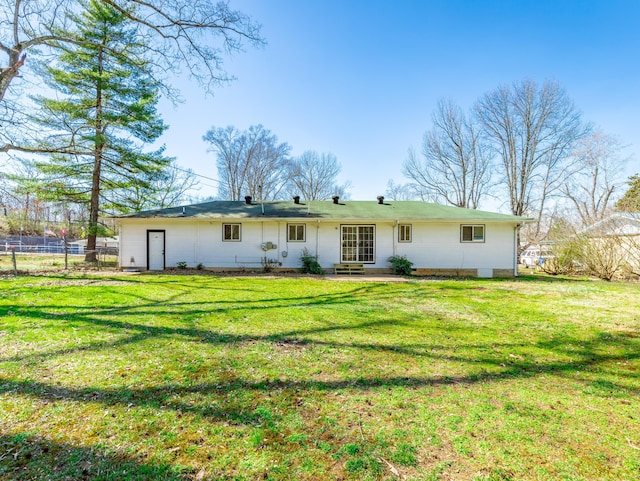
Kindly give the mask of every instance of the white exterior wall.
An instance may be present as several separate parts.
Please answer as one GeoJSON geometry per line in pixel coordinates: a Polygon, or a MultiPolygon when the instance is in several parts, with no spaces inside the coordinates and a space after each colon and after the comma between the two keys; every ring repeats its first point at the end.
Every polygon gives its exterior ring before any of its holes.
{"type": "Polygon", "coordinates": [[[396,250],[398,255],[404,255],[418,267],[446,269],[512,269],[514,265],[514,225],[499,223],[485,223],[485,242],[461,242],[461,223],[412,223],[412,243],[396,243],[396,250]]]}
{"type": "Polygon", "coordinates": [[[514,269],[514,224],[502,223],[485,223],[485,242],[471,243],[460,242],[460,222],[405,222],[412,225],[412,243],[399,243],[396,222],[332,222],[311,220],[291,221],[258,220],[204,221],[189,219],[122,219],[120,229],[120,266],[147,268],[147,230],[165,230],[165,255],[166,267],[175,267],[178,262],[186,262],[189,267],[194,267],[201,263],[204,267],[231,268],[260,268],[263,256],[281,262],[283,268],[300,268],[300,256],[305,246],[312,255],[317,255],[322,268],[332,268],[334,263],[340,263],[341,225],[375,225],[375,263],[364,264],[368,268],[389,268],[387,259],[394,254],[404,255],[418,268],[451,269],[514,269]],[[304,242],[287,242],[287,223],[306,224],[306,238],[304,242]],[[241,223],[241,242],[223,241],[223,223],[241,223]],[[264,252],[260,245],[270,241],[278,247],[264,252]],[[131,256],[136,260],[130,263],[131,256]]]}
{"type": "Polygon", "coordinates": [[[147,265],[147,245],[146,232],[148,228],[159,228],[150,223],[148,224],[142,224],[143,220],[134,219],[120,224],[120,237],[119,262],[121,268],[132,267],[136,267],[146,269],[147,265]]]}

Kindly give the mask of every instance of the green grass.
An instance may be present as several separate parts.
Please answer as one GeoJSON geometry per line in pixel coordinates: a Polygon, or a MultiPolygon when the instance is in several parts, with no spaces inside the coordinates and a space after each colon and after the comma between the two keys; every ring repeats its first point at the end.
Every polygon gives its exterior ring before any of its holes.
{"type": "MultiPolygon", "coordinates": [[[[85,255],[68,254],[65,268],[65,255],[57,253],[42,254],[34,253],[16,253],[16,267],[19,274],[38,273],[57,273],[92,270],[107,270],[113,272],[117,265],[118,259],[116,255],[100,255],[99,263],[89,263],[85,262],[85,255]]],[[[0,276],[14,275],[14,268],[12,254],[8,252],[0,252],[0,276]]]]}
{"type": "Polygon", "coordinates": [[[143,480],[147,479],[276,480],[636,480],[640,478],[640,294],[639,285],[538,277],[514,280],[420,281],[401,283],[337,282],[304,278],[245,278],[165,275],[59,276],[51,275],[0,279],[0,480],[143,480]]]}

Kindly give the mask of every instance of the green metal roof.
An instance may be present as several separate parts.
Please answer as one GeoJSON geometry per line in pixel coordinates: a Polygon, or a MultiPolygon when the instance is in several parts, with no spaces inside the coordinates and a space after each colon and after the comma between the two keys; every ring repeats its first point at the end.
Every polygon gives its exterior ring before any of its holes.
{"type": "Polygon", "coordinates": [[[291,201],[265,201],[264,203],[254,202],[249,205],[242,201],[215,201],[163,209],[143,211],[116,217],[118,219],[164,218],[171,219],[177,218],[206,220],[219,219],[227,220],[238,219],[304,219],[370,221],[392,220],[409,221],[430,220],[476,222],[485,221],[519,223],[530,219],[509,215],[416,201],[385,201],[382,205],[375,201],[353,201],[345,200],[336,204],[331,201],[301,201],[298,205],[291,201]]]}

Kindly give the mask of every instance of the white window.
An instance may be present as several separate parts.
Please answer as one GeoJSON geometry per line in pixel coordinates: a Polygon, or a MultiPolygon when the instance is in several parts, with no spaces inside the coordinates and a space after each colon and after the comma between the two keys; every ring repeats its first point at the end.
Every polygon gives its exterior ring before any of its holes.
{"type": "Polygon", "coordinates": [[[461,242],[485,242],[485,225],[461,225],[461,242]]]}
{"type": "Polygon", "coordinates": [[[407,243],[412,242],[412,226],[409,224],[400,224],[398,227],[398,241],[407,243]]]}
{"type": "Polygon", "coordinates": [[[305,242],[306,238],[306,224],[287,224],[287,238],[288,242],[305,242]]]}
{"type": "Polygon", "coordinates": [[[241,240],[241,224],[223,224],[223,241],[235,241],[237,242],[241,240]]]}

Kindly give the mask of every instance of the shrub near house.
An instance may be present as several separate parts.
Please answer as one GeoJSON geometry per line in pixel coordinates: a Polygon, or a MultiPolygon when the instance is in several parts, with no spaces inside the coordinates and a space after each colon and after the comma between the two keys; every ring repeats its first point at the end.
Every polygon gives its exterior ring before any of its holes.
{"type": "Polygon", "coordinates": [[[606,280],[617,278],[640,277],[640,213],[615,213],[581,231],[580,236],[582,240],[582,254],[579,260],[585,265],[589,273],[606,280]]]}

